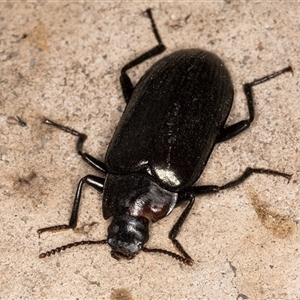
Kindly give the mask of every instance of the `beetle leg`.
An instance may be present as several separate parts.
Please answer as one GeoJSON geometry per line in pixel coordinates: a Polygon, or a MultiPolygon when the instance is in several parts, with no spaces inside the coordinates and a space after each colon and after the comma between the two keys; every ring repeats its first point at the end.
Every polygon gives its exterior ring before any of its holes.
{"type": "Polygon", "coordinates": [[[207,194],[212,193],[216,193],[220,191],[225,189],[234,187],[240,184],[246,180],[247,178],[256,173],[263,174],[267,174],[275,176],[280,176],[285,178],[289,180],[291,179],[292,175],[285,173],[284,173],[269,169],[257,168],[250,168],[248,167],[241,176],[240,176],[236,179],[227,183],[227,184],[220,186],[214,185],[196,186],[191,188],[191,191],[196,195],[207,194]]]}
{"type": "Polygon", "coordinates": [[[237,135],[239,134],[248,128],[254,119],[255,114],[254,107],[253,95],[252,90],[253,86],[263,83],[272,79],[284,73],[289,72],[293,72],[292,67],[290,66],[274,73],[268,75],[259,79],[252,81],[254,82],[247,83],[243,85],[243,89],[246,97],[249,114],[249,119],[243,120],[236,123],[227,127],[225,127],[221,130],[219,135],[217,139],[217,142],[222,142],[232,138],[237,135]]]}
{"type": "Polygon", "coordinates": [[[193,264],[193,259],[189,256],[180,243],[176,238],[183,224],[192,208],[195,201],[195,199],[194,195],[190,193],[190,196],[188,200],[189,202],[177,221],[171,230],[169,234],[169,238],[172,242],[178,251],[192,264],[193,264]]]}
{"type": "Polygon", "coordinates": [[[153,57],[162,53],[166,48],[163,43],[157,29],[154,19],[153,20],[151,9],[147,9],[146,12],[151,22],[152,30],[153,33],[158,43],[158,45],[153,48],[135,59],[127,64],[121,69],[121,73],[120,80],[122,90],[126,103],[128,103],[130,99],[134,89],[133,85],[129,77],[126,72],[128,70],[147,60],[148,59],[153,57]]]}
{"type": "Polygon", "coordinates": [[[107,170],[105,164],[99,160],[93,157],[87,153],[83,153],[82,151],[83,147],[83,144],[87,138],[87,136],[73,129],[54,122],[50,120],[45,118],[43,122],[45,124],[59,128],[59,129],[78,137],[78,140],[76,145],[76,149],[78,153],[82,158],[82,159],[95,169],[105,174],[107,173],[107,170]]]}
{"type": "Polygon", "coordinates": [[[74,201],[71,215],[70,219],[69,224],[58,225],[44,228],[42,228],[37,231],[39,235],[44,232],[49,231],[57,231],[75,228],[77,224],[79,207],[80,203],[83,184],[85,183],[91,186],[97,190],[102,192],[103,191],[104,181],[106,179],[92,175],[87,175],[81,179],[78,185],[74,201]]]}

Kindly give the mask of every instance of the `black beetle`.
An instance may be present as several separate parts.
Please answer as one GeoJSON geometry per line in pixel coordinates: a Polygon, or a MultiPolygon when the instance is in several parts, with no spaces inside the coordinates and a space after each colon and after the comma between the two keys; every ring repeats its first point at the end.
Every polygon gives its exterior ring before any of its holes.
{"type": "Polygon", "coordinates": [[[108,148],[104,163],[82,151],[86,136],[72,129],[45,119],[46,124],[55,126],[78,137],[77,150],[84,160],[98,171],[105,174],[105,178],[88,175],[81,179],[78,185],[69,225],[60,225],[39,229],[38,233],[72,228],[76,227],[83,183],[86,183],[103,193],[103,219],[112,217],[107,239],[100,241],[85,241],[69,244],[40,254],[40,259],[70,247],[85,244],[108,243],[112,249],[111,254],[115,259],[124,258],[131,259],[140,251],[165,253],[189,265],[193,265],[193,260],[185,251],[176,238],[178,233],[193,205],[195,197],[202,194],[214,193],[238,185],[255,172],[284,177],[290,179],[291,175],[268,169],[256,168],[249,168],[238,178],[222,186],[209,185],[205,186],[193,186],[203,171],[215,144],[229,139],[237,135],[249,127],[254,118],[252,87],[286,72],[292,72],[292,67],[288,67],[247,84],[243,85],[250,117],[229,126],[225,126],[233,101],[234,91],[230,75],[222,60],[215,54],[199,49],[180,50],[161,59],[148,70],[134,87],[126,71],[165,50],[154,21],[150,9],[146,11],[152,25],[152,30],[158,43],[158,45],[124,66],[121,70],[120,82],[127,105],[108,148]],[[188,204],[170,232],[169,237],[181,255],[166,250],[145,248],[144,244],[149,240],[149,223],[158,221],[171,213],[173,209],[186,201],[188,204]]]}

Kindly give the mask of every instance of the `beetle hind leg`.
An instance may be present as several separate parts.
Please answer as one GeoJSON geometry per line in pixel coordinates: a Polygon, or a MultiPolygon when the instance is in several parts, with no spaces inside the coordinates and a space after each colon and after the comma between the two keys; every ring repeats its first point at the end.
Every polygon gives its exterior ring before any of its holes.
{"type": "Polygon", "coordinates": [[[222,142],[231,139],[245,130],[251,126],[249,125],[253,122],[255,113],[254,108],[253,94],[252,90],[253,86],[263,83],[272,79],[282,74],[287,72],[291,72],[293,73],[292,67],[290,66],[288,67],[283,69],[251,82],[243,85],[243,89],[246,97],[248,110],[249,112],[249,119],[243,120],[222,129],[217,139],[217,142],[222,142]]]}
{"type": "Polygon", "coordinates": [[[120,80],[122,90],[126,103],[128,103],[130,99],[134,89],[134,87],[129,76],[127,75],[126,71],[151,58],[164,52],[166,48],[162,41],[156,26],[154,19],[153,20],[151,9],[147,9],[145,12],[150,20],[151,21],[152,31],[158,43],[158,45],[148,51],[127,64],[121,69],[121,73],[120,80]]]}

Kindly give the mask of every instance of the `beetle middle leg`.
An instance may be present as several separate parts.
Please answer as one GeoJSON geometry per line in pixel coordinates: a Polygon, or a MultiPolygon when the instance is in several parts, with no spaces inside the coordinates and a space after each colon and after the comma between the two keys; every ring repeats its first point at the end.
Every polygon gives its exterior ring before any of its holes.
{"type": "MultiPolygon", "coordinates": [[[[78,185],[73,205],[71,216],[69,222],[69,224],[57,225],[39,229],[38,234],[48,231],[56,231],[70,229],[76,227],[78,218],[78,214],[81,196],[83,184],[85,183],[91,186],[97,190],[102,192],[104,184],[104,178],[92,175],[88,175],[81,179],[78,185]]],[[[86,135],[79,132],[73,129],[59,124],[52,121],[46,118],[43,123],[52,126],[59,128],[59,129],[78,137],[76,148],[79,155],[80,154],[84,161],[85,161],[94,168],[102,173],[106,173],[106,168],[105,164],[97,159],[86,153],[82,153],[83,144],[87,137],[86,135]]]]}
{"type": "Polygon", "coordinates": [[[166,48],[162,41],[156,26],[154,19],[153,20],[151,9],[147,9],[145,12],[148,16],[151,22],[152,30],[153,33],[158,43],[158,45],[148,51],[125,65],[121,70],[120,82],[121,84],[122,90],[126,103],[128,103],[130,99],[134,89],[133,85],[129,77],[126,72],[128,70],[147,60],[148,59],[160,54],[165,51],[166,48]]]}
{"type": "Polygon", "coordinates": [[[169,234],[169,238],[175,246],[178,251],[183,255],[185,259],[185,263],[191,265],[193,264],[193,260],[185,250],[176,238],[183,224],[191,210],[195,200],[195,196],[198,196],[204,194],[216,193],[222,190],[229,188],[235,187],[243,182],[253,174],[267,174],[275,176],[280,176],[290,180],[292,175],[285,173],[269,169],[257,168],[247,168],[242,175],[235,179],[221,186],[214,185],[210,185],[198,186],[192,187],[185,192],[179,193],[179,197],[178,201],[177,206],[187,201],[189,202],[188,204],[171,230],[169,234]]]}
{"type": "Polygon", "coordinates": [[[87,153],[82,152],[83,146],[83,144],[87,138],[88,137],[84,134],[79,132],[71,128],[54,122],[46,118],[45,118],[43,122],[44,124],[52,126],[59,128],[59,129],[78,137],[78,140],[76,145],[76,149],[78,153],[82,158],[82,159],[95,169],[105,174],[107,173],[107,170],[105,164],[87,153]]]}
{"type": "Polygon", "coordinates": [[[242,183],[243,182],[252,175],[255,174],[266,174],[276,176],[280,176],[285,178],[289,181],[291,179],[292,175],[287,173],[279,172],[274,170],[261,168],[252,168],[248,167],[244,172],[244,173],[237,178],[221,186],[213,185],[196,186],[191,188],[191,191],[196,195],[207,194],[212,193],[216,193],[220,191],[225,189],[234,187],[242,183]]]}
{"type": "Polygon", "coordinates": [[[290,66],[288,67],[251,82],[243,85],[243,89],[246,97],[249,114],[249,119],[243,120],[236,123],[227,127],[225,127],[221,130],[219,135],[217,139],[217,142],[222,142],[230,139],[239,134],[248,128],[249,128],[250,124],[253,122],[255,113],[254,108],[253,94],[252,91],[253,86],[263,83],[272,79],[284,73],[289,72],[293,72],[292,67],[290,66]]]}

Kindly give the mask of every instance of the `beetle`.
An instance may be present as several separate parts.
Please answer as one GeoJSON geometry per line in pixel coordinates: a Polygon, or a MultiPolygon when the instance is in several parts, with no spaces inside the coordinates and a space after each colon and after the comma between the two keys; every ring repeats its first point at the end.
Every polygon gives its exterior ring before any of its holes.
{"type": "Polygon", "coordinates": [[[83,184],[87,184],[103,193],[103,216],[105,220],[112,218],[106,239],[99,241],[84,241],[70,244],[39,254],[42,258],[74,246],[86,244],[110,244],[112,258],[133,259],[140,251],[164,253],[188,265],[193,265],[193,260],[176,238],[195,201],[196,196],[213,193],[236,186],[255,173],[281,176],[289,180],[291,175],[273,170],[260,168],[247,168],[244,173],[237,178],[222,186],[212,185],[198,186],[194,185],[203,171],[214,147],[218,143],[231,139],[247,129],[254,119],[253,86],[263,83],[286,72],[292,72],[291,66],[243,85],[250,117],[226,127],[226,121],[230,112],[234,96],[234,89],[229,72],[223,62],[216,54],[200,49],[186,49],[177,51],[162,58],[151,66],[134,87],[126,72],[146,60],[164,52],[166,48],[162,41],[153,18],[151,9],[147,9],[146,13],[151,23],[152,31],[158,44],[153,48],[124,66],[121,70],[120,81],[124,97],[127,105],[113,136],[103,162],[83,151],[83,145],[87,136],[75,130],[45,118],[44,123],[58,128],[78,137],[76,148],[82,159],[98,171],[104,174],[104,177],[89,175],[82,178],[78,185],[69,224],[47,227],[38,230],[38,234],[48,231],[55,231],[76,228],[83,184]],[[144,246],[149,238],[149,228],[150,224],[168,216],[174,208],[188,203],[179,218],[169,233],[169,237],[179,254],[163,249],[150,249],[144,246]]]}

